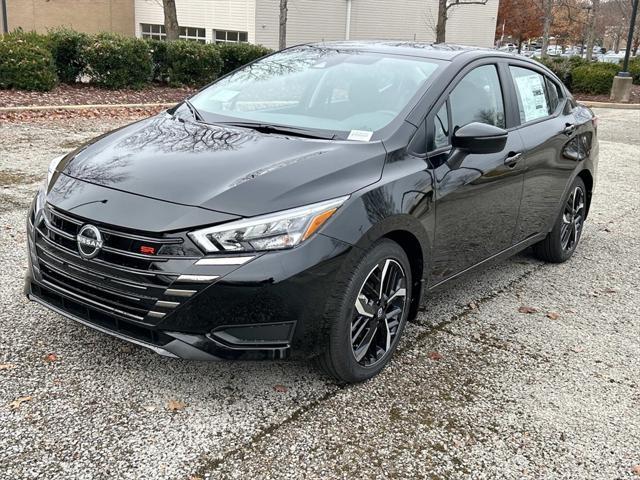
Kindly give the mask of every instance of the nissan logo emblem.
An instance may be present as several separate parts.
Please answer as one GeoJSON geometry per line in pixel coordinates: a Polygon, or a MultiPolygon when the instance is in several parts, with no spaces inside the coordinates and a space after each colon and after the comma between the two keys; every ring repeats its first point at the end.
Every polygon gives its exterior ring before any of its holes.
{"type": "Polygon", "coordinates": [[[82,227],[78,233],[76,239],[80,255],[85,259],[92,259],[99,253],[103,245],[102,235],[96,226],[88,224],[82,227]]]}

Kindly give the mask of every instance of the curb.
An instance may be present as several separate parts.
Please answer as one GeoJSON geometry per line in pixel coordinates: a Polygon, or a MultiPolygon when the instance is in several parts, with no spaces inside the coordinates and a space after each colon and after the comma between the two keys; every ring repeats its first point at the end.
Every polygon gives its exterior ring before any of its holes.
{"type": "Polygon", "coordinates": [[[171,107],[177,104],[178,102],[172,103],[156,103],[134,104],[104,104],[82,105],[66,105],[28,106],[6,107],[0,107],[0,113],[31,111],[65,110],[74,110],[120,108],[144,108],[167,107],[171,107]]]}
{"type": "Polygon", "coordinates": [[[640,110],[640,104],[622,103],[599,102],[576,99],[579,103],[588,107],[597,108],[625,109],[628,110],[640,110]]]}

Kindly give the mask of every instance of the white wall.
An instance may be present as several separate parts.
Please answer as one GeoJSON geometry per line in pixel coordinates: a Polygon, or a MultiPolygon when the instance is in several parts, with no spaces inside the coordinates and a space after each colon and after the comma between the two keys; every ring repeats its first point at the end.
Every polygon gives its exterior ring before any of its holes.
{"type": "MultiPolygon", "coordinates": [[[[240,31],[247,31],[249,42],[255,42],[255,0],[176,0],[176,7],[179,26],[205,28],[207,41],[213,41],[213,29],[240,31]]],[[[136,36],[140,36],[140,23],[160,24],[164,23],[162,0],[135,0],[136,36]]]]}
{"type": "MultiPolygon", "coordinates": [[[[437,11],[437,0],[352,0],[350,40],[383,39],[412,40],[431,42],[435,40],[435,31],[437,11]]],[[[289,5],[287,45],[327,40],[341,40],[345,39],[347,0],[289,0],[289,5]]],[[[447,25],[447,41],[451,43],[490,47],[494,44],[495,25],[499,0],[489,0],[487,5],[466,5],[450,9],[450,18],[447,25]]],[[[278,32],[279,0],[256,0],[256,41],[272,48],[278,48],[278,32]]]]}
{"type": "MultiPolygon", "coordinates": [[[[179,25],[206,28],[207,41],[212,41],[213,29],[247,31],[250,42],[257,43],[276,49],[278,45],[279,0],[176,0],[179,25]]],[[[434,41],[437,9],[437,0],[352,0],[351,39],[388,39],[434,41]]],[[[289,0],[287,44],[292,45],[302,43],[345,39],[347,0],[289,0]]],[[[488,47],[493,46],[498,4],[499,0],[489,0],[487,5],[468,5],[450,8],[447,26],[447,42],[488,47]]],[[[164,20],[161,0],[135,0],[136,35],[140,36],[140,23],[162,24],[164,20]]]]}

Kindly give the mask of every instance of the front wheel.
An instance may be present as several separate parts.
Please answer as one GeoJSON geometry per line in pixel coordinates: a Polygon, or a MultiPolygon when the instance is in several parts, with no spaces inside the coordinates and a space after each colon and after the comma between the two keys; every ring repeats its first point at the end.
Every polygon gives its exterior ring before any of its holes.
{"type": "Polygon", "coordinates": [[[324,371],[340,381],[350,383],[363,381],[374,376],[382,370],[389,361],[397,345],[407,319],[409,311],[412,279],[409,261],[403,249],[396,243],[386,238],[375,244],[359,262],[350,277],[337,285],[334,297],[329,299],[330,305],[328,318],[329,332],[328,344],[324,353],[318,358],[318,363],[324,371]]]}
{"type": "Polygon", "coordinates": [[[559,263],[566,261],[572,256],[579,242],[583,228],[586,214],[586,190],[584,182],[581,178],[577,177],[574,181],[565,200],[561,211],[552,230],[544,240],[534,245],[534,251],[540,259],[548,262],[559,263]]]}

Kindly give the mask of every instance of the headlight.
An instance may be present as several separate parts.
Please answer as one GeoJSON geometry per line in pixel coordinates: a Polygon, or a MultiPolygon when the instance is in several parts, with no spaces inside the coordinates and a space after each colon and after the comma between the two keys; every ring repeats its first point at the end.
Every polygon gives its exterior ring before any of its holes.
{"type": "Polygon", "coordinates": [[[349,197],[345,196],[335,199],[249,219],[232,222],[188,233],[192,240],[206,252],[215,252],[228,251],[233,252],[271,250],[292,248],[308,238],[324,224],[349,197]]]}
{"type": "Polygon", "coordinates": [[[53,175],[55,172],[58,166],[62,160],[65,156],[66,155],[62,155],[55,158],[51,161],[49,166],[48,168],[47,177],[45,185],[45,192],[49,188],[53,175]]]}

